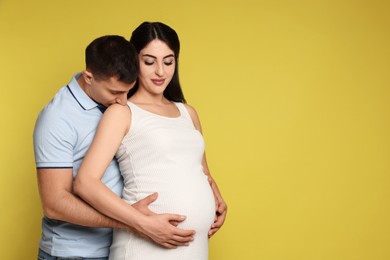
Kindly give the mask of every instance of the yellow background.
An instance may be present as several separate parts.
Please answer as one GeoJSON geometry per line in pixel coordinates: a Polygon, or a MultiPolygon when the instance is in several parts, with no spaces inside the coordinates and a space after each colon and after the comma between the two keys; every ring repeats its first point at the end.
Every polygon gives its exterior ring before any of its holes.
{"type": "Polygon", "coordinates": [[[2,259],[35,259],[40,231],[41,206],[38,195],[32,144],[32,131],[38,112],[73,75],[84,68],[84,48],[96,37],[107,34],[119,34],[129,38],[131,31],[144,20],[165,22],[175,28],[181,38],[182,46],[180,61],[181,80],[188,102],[197,108],[203,124],[210,167],[229,206],[229,213],[225,226],[210,242],[210,260],[282,259],[317,260],[358,259],[373,260],[390,259],[390,53],[390,3],[385,0],[317,0],[277,1],[249,0],[81,1],[38,1],[0,0],[0,45],[1,177],[0,252],[2,259]]]}

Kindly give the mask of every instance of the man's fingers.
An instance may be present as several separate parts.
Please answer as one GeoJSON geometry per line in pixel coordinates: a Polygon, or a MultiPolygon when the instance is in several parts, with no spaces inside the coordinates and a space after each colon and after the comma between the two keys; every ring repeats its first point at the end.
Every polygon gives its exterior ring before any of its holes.
{"type": "Polygon", "coordinates": [[[170,224],[176,227],[177,227],[180,222],[172,220],[168,221],[170,222],[170,224]]]}
{"type": "Polygon", "coordinates": [[[167,217],[169,222],[173,225],[176,230],[175,233],[180,236],[188,236],[193,235],[195,234],[195,230],[186,230],[178,228],[175,227],[179,224],[179,223],[184,221],[186,218],[186,216],[174,214],[166,214],[167,217]]]}
{"type": "MultiPolygon", "coordinates": [[[[167,248],[175,248],[179,246],[189,246],[190,244],[194,239],[193,234],[194,236],[194,232],[190,231],[189,231],[188,235],[181,235],[183,234],[178,235],[174,235],[169,239],[163,242],[159,243],[161,245],[167,248]]],[[[181,232],[181,228],[176,230],[180,230],[181,232]]],[[[184,229],[183,231],[185,231],[184,229]]]]}
{"type": "Polygon", "coordinates": [[[166,248],[170,249],[174,249],[178,247],[169,243],[162,243],[161,245],[166,248]]]}
{"type": "Polygon", "coordinates": [[[179,228],[176,226],[186,219],[186,217],[182,215],[176,214],[156,214],[151,217],[155,220],[150,222],[151,228],[147,234],[150,238],[152,240],[161,246],[168,248],[174,248],[178,246],[187,246],[194,240],[195,230],[188,230],[179,228]]]}
{"type": "Polygon", "coordinates": [[[196,230],[188,230],[182,229],[175,227],[174,227],[175,229],[175,233],[174,231],[175,237],[180,237],[184,239],[186,241],[192,241],[192,239],[196,232],[194,231],[196,230]]]}
{"type": "Polygon", "coordinates": [[[180,236],[173,236],[173,238],[167,242],[169,243],[169,244],[177,246],[189,246],[190,242],[191,242],[195,239],[194,238],[191,234],[191,236],[184,237],[180,236]]]}
{"type": "Polygon", "coordinates": [[[186,242],[191,241],[191,239],[196,232],[194,231],[196,230],[188,230],[175,227],[178,225],[178,224],[186,219],[186,217],[182,215],[172,214],[166,214],[166,218],[167,217],[169,222],[172,224],[173,232],[175,240],[176,241],[182,242],[186,242]],[[176,238],[178,238],[180,237],[183,239],[176,240],[176,238]]]}
{"type": "Polygon", "coordinates": [[[186,216],[175,214],[165,214],[168,219],[169,222],[173,221],[175,222],[179,222],[179,223],[185,220],[186,218],[186,216]]]}
{"type": "MultiPolygon", "coordinates": [[[[167,248],[172,249],[177,248],[179,246],[188,246],[191,244],[188,242],[179,242],[175,240],[171,240],[171,241],[163,243],[161,245],[167,248]]],[[[193,240],[192,238],[191,242],[193,240]]]]}
{"type": "Polygon", "coordinates": [[[146,204],[147,205],[151,204],[152,203],[157,200],[158,194],[156,191],[155,193],[154,193],[150,195],[148,195],[148,196],[141,200],[139,201],[146,204]]]}
{"type": "Polygon", "coordinates": [[[154,194],[149,195],[133,204],[132,205],[133,207],[142,213],[148,216],[149,216],[156,214],[149,209],[149,205],[155,201],[157,200],[158,194],[156,193],[152,193],[154,194]]]}
{"type": "Polygon", "coordinates": [[[169,242],[169,244],[176,247],[181,246],[189,246],[190,244],[190,242],[178,242],[174,240],[173,240],[169,242]]]}

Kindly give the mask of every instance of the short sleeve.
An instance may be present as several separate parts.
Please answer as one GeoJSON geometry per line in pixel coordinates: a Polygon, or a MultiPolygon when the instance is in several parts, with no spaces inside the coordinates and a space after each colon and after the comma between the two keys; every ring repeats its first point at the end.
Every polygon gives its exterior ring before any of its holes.
{"type": "Polygon", "coordinates": [[[33,136],[34,146],[34,150],[36,165],[37,168],[73,168],[73,152],[76,138],[76,134],[68,118],[57,111],[52,111],[46,108],[39,115],[35,127],[33,136]]]}

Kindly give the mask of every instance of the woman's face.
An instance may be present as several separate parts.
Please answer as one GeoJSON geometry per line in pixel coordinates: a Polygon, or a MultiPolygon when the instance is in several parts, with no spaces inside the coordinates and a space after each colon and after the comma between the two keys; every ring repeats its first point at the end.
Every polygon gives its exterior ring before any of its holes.
{"type": "Polygon", "coordinates": [[[157,39],[152,41],[144,48],[140,51],[139,56],[140,65],[139,84],[139,88],[145,90],[151,94],[156,95],[162,94],[174,75],[175,69],[175,56],[173,50],[170,49],[167,44],[160,40],[157,39]]]}

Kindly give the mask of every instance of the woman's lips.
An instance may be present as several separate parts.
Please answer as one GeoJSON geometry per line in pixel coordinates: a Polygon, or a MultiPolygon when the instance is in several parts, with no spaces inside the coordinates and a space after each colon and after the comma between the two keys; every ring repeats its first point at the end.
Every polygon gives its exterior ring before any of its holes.
{"type": "Polygon", "coordinates": [[[163,85],[165,81],[165,79],[153,79],[151,80],[155,85],[159,86],[163,85]]]}

